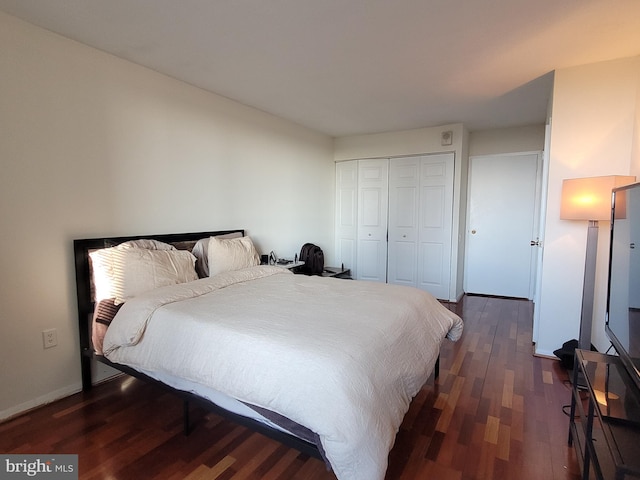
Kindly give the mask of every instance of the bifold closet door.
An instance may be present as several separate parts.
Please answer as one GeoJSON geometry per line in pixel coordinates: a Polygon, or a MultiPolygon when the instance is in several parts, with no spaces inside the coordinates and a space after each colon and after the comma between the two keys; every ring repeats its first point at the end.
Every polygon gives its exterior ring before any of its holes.
{"type": "Polygon", "coordinates": [[[402,285],[417,286],[418,264],[418,216],[420,192],[420,157],[408,157],[404,158],[391,159],[389,173],[389,229],[388,252],[388,282],[402,285]]]}
{"type": "Polygon", "coordinates": [[[352,278],[357,278],[357,265],[356,250],[358,219],[357,203],[358,195],[358,160],[336,163],[336,254],[337,266],[343,265],[346,269],[351,269],[352,278]]]}
{"type": "Polygon", "coordinates": [[[453,220],[453,206],[454,164],[455,157],[453,153],[427,155],[421,159],[420,180],[419,235],[418,260],[418,287],[431,293],[437,298],[447,300],[451,298],[450,294],[453,220]]]}
{"type": "Polygon", "coordinates": [[[389,184],[389,230],[388,275],[389,283],[409,285],[428,291],[438,298],[448,300],[450,295],[453,207],[454,153],[447,153],[391,159],[390,163],[389,184]]]}
{"type": "Polygon", "coordinates": [[[358,160],[358,217],[357,240],[357,270],[356,279],[386,282],[387,264],[387,223],[388,201],[388,175],[389,161],[385,159],[358,160]]]}

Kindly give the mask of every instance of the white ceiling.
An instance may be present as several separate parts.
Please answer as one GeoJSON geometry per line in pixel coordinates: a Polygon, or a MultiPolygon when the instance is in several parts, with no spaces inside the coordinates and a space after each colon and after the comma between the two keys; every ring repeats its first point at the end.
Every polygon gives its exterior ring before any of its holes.
{"type": "Polygon", "coordinates": [[[1,10],[58,33],[197,86],[333,136],[391,131],[462,122],[471,130],[543,123],[552,86],[552,70],[640,54],[640,0],[0,0],[1,10]]]}

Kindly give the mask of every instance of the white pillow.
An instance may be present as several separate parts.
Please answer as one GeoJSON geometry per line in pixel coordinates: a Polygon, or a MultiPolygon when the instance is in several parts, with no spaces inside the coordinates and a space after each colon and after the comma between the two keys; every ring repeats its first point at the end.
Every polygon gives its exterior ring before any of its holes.
{"type": "Polygon", "coordinates": [[[217,237],[213,237],[209,238],[208,253],[209,276],[213,276],[219,273],[255,266],[259,264],[259,256],[250,238],[245,236],[240,238],[232,239],[221,239],[217,237]]]}
{"type": "Polygon", "coordinates": [[[118,247],[123,248],[139,248],[153,250],[177,250],[174,246],[157,240],[151,239],[139,239],[125,242],[118,245],[118,247]]]}
{"type": "MultiPolygon", "coordinates": [[[[196,270],[200,278],[205,278],[209,276],[208,255],[208,251],[209,239],[212,237],[207,237],[197,241],[192,250],[192,253],[197,257],[196,266],[196,270]]],[[[219,239],[225,239],[240,238],[243,236],[242,232],[227,233],[229,234],[216,235],[215,237],[219,239]]]]}
{"type": "Polygon", "coordinates": [[[135,296],[159,287],[191,281],[198,279],[195,269],[195,258],[190,252],[181,250],[151,250],[147,249],[116,246],[95,251],[90,253],[94,277],[96,302],[109,298],[115,298],[114,303],[118,305],[135,296]]]}

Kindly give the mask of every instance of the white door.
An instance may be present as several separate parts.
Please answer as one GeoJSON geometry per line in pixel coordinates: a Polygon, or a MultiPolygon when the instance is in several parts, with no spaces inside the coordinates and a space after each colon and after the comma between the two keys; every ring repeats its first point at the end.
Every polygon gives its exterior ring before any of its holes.
{"type": "Polygon", "coordinates": [[[414,286],[427,291],[441,299],[449,299],[450,295],[453,200],[454,153],[391,159],[389,178],[389,238],[388,281],[391,283],[414,286]]]}
{"type": "Polygon", "coordinates": [[[537,227],[537,212],[536,208],[540,174],[540,155],[536,153],[474,157],[470,159],[467,252],[465,264],[465,292],[472,293],[532,299],[537,249],[532,243],[536,241],[537,227]]]}
{"type": "Polygon", "coordinates": [[[420,157],[408,157],[406,158],[395,158],[390,161],[389,174],[389,229],[388,252],[388,282],[402,285],[417,286],[418,264],[418,216],[420,185],[420,157]]]}
{"type": "Polygon", "coordinates": [[[357,207],[358,187],[357,183],[358,177],[358,163],[356,159],[351,161],[336,163],[336,256],[337,266],[344,265],[344,267],[351,270],[351,275],[357,279],[356,247],[357,235],[357,207]]]}
{"type": "Polygon", "coordinates": [[[551,118],[545,127],[545,145],[542,154],[540,178],[540,189],[537,195],[538,224],[537,235],[540,240],[536,248],[537,253],[534,253],[536,260],[534,279],[533,308],[534,306],[533,317],[532,341],[537,344],[539,336],[540,314],[540,300],[542,280],[541,275],[537,273],[542,271],[543,252],[542,247],[544,242],[546,217],[546,202],[548,187],[548,172],[550,161],[549,153],[550,147],[551,118]]]}
{"type": "Polygon", "coordinates": [[[388,160],[384,159],[358,160],[358,210],[357,257],[357,271],[355,279],[386,282],[387,262],[387,223],[388,201],[388,160]]]}
{"type": "Polygon", "coordinates": [[[454,164],[455,157],[453,153],[430,155],[421,158],[420,176],[419,238],[418,261],[418,287],[429,292],[437,298],[447,300],[451,297],[450,293],[453,205],[454,164]]]}
{"type": "Polygon", "coordinates": [[[640,199],[638,195],[639,192],[635,189],[631,189],[626,192],[629,209],[629,228],[630,232],[629,237],[629,300],[628,305],[630,309],[636,310],[640,309],[640,221],[638,221],[640,214],[640,199]]]}

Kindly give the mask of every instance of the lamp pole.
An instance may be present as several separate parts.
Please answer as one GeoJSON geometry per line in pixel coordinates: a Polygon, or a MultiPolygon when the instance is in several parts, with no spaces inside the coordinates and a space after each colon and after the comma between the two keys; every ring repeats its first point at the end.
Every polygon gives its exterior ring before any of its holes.
{"type": "Polygon", "coordinates": [[[581,317],[579,337],[579,348],[585,350],[591,350],[591,337],[593,317],[593,312],[596,272],[596,261],[598,238],[598,221],[593,220],[589,220],[587,236],[583,289],[581,317]]]}

